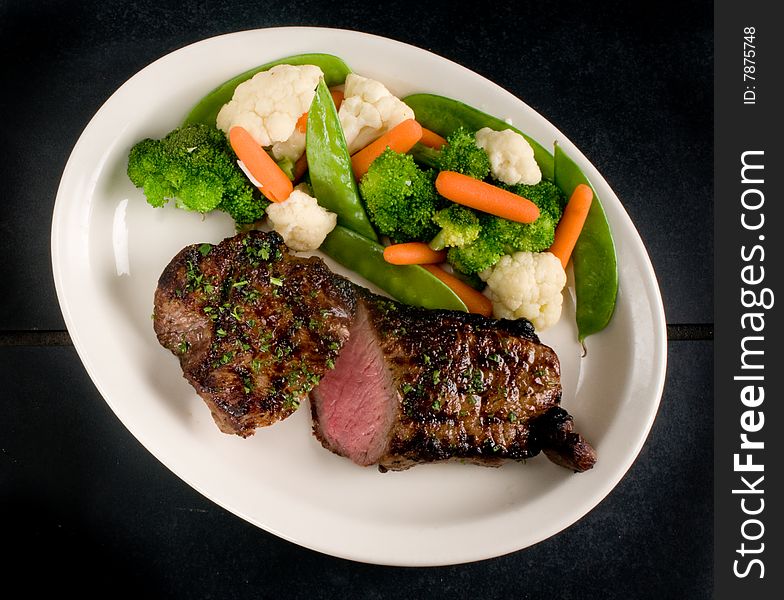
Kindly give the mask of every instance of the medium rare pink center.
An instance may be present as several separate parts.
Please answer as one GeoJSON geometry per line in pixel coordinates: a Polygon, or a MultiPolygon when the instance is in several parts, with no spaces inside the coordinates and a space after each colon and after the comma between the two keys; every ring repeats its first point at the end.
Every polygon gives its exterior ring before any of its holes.
{"type": "Polygon", "coordinates": [[[367,312],[360,306],[350,332],[349,338],[336,361],[335,368],[323,377],[317,389],[318,400],[317,411],[322,435],[335,451],[361,465],[374,464],[385,450],[396,407],[396,393],[392,386],[389,373],[367,318],[367,312]]]}

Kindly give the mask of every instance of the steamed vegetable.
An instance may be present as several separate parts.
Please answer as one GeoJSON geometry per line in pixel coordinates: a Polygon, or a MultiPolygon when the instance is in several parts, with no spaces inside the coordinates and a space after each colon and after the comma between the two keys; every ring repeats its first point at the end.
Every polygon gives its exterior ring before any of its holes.
{"type": "Polygon", "coordinates": [[[439,150],[447,143],[445,138],[430,130],[423,127],[423,134],[420,143],[426,146],[434,149],[439,150]]]}
{"type": "Polygon", "coordinates": [[[318,204],[316,199],[299,189],[295,189],[283,202],[272,203],[267,209],[267,214],[273,229],[281,235],[286,245],[294,251],[312,251],[318,249],[328,234],[335,228],[337,220],[335,214],[330,212],[318,204]]]}
{"type": "Polygon", "coordinates": [[[414,119],[408,119],[403,121],[357,152],[352,157],[352,166],[356,180],[360,180],[370,167],[374,160],[388,148],[399,153],[407,153],[422,136],[422,128],[414,119]]]}
{"type": "Polygon", "coordinates": [[[497,131],[509,129],[520,134],[526,139],[533,149],[535,159],[541,170],[543,178],[553,180],[553,155],[535,140],[505,121],[488,114],[457,100],[438,95],[421,93],[410,95],[402,99],[405,103],[413,109],[416,119],[422,126],[431,130],[442,136],[447,136],[458,128],[463,127],[469,131],[477,131],[484,127],[497,131]]]}
{"type": "Polygon", "coordinates": [[[127,173],[132,183],[143,190],[148,202],[154,207],[161,207],[174,197],[179,207],[203,213],[218,209],[229,213],[238,224],[250,223],[262,218],[268,202],[259,196],[237,165],[235,157],[224,134],[213,127],[201,124],[191,124],[174,130],[160,140],[145,139],[133,146],[129,154],[127,173]]]}
{"type": "Polygon", "coordinates": [[[565,198],[561,190],[551,182],[545,180],[534,186],[521,185],[506,187],[529,198],[539,208],[540,216],[532,223],[519,223],[487,214],[478,214],[480,233],[473,242],[449,249],[448,262],[457,270],[466,274],[477,273],[492,266],[503,256],[519,251],[540,252],[548,249],[553,243],[556,225],[561,217],[565,198]]]}
{"type": "Polygon", "coordinates": [[[434,250],[441,250],[446,247],[454,246],[462,247],[475,241],[479,236],[481,229],[479,218],[475,212],[457,204],[453,204],[448,207],[439,211],[434,216],[432,221],[442,228],[437,235],[430,241],[430,247],[434,250]]]}
{"type": "Polygon", "coordinates": [[[381,82],[351,73],[346,76],[343,101],[340,106],[339,116],[350,155],[354,154],[403,121],[414,118],[413,110],[388,90],[381,82]]]}
{"type": "Polygon", "coordinates": [[[438,159],[438,169],[444,171],[454,171],[473,178],[480,179],[486,178],[490,172],[491,164],[487,152],[477,145],[474,134],[461,127],[447,136],[447,144],[441,150],[438,159]]]}
{"type": "Polygon", "coordinates": [[[487,153],[477,145],[474,133],[460,126],[445,138],[445,144],[438,150],[422,143],[418,144],[412,151],[412,154],[417,161],[432,168],[447,171],[454,171],[478,179],[484,179],[490,174],[491,164],[487,153]]]}
{"type": "MultiPolygon", "coordinates": [[[[490,233],[483,235],[481,232],[479,237],[473,242],[462,247],[452,247],[448,249],[447,262],[456,270],[467,275],[474,274],[493,266],[499,260],[503,254],[502,246],[495,236],[490,233]]],[[[492,221],[493,217],[486,216],[479,219],[483,223],[482,230],[483,234],[487,229],[488,222],[492,221]]]]}
{"type": "Polygon", "coordinates": [[[305,152],[305,117],[314,96],[314,91],[323,75],[321,69],[313,65],[296,65],[281,64],[259,73],[237,86],[231,100],[220,109],[216,119],[217,128],[229,135],[233,128],[242,127],[259,146],[267,148],[276,160],[287,158],[294,162],[305,152]]]}
{"type": "Polygon", "coordinates": [[[384,246],[339,225],[327,237],[319,249],[326,255],[379,287],[402,303],[432,309],[467,310],[465,304],[450,288],[421,266],[411,265],[402,266],[389,264],[383,259],[384,246]]]}
{"type": "Polygon", "coordinates": [[[498,131],[485,127],[475,132],[476,144],[486,152],[489,158],[493,178],[506,184],[527,184],[531,185],[539,183],[542,178],[542,174],[534,156],[534,150],[525,138],[520,134],[510,129],[498,131]]]}
{"type": "MultiPolygon", "coordinates": [[[[128,175],[156,207],[175,197],[179,206],[195,211],[225,210],[239,225],[261,219],[268,204],[238,167],[234,150],[215,126],[219,112],[231,101],[239,85],[278,65],[296,65],[277,68],[275,72],[311,72],[314,66],[324,74],[309,106],[288,104],[287,136],[274,130],[280,123],[263,121],[256,150],[270,160],[260,169],[239,143],[237,152],[250,173],[276,201],[289,196],[292,181],[309,180],[320,205],[315,208],[339,223],[325,239],[320,249],[403,302],[433,308],[467,309],[488,314],[495,300],[497,315],[541,319],[540,330],[549,324],[556,298],[547,292],[550,271],[538,263],[556,257],[542,252],[551,248],[566,265],[572,244],[579,340],[604,328],[612,316],[617,292],[617,268],[611,233],[598,198],[582,205],[583,229],[570,221],[577,202],[570,208],[556,239],[555,232],[568,196],[590,185],[581,170],[556,146],[554,158],[544,147],[505,121],[453,99],[430,94],[414,94],[400,101],[377,81],[354,75],[341,59],[324,53],[287,57],[244,72],[215,89],[194,107],[182,127],[160,140],[142,140],[129,155],[128,175]],[[384,247],[376,242],[378,232],[398,242],[386,250],[392,262],[448,262],[455,270],[455,277],[434,266],[393,265],[384,260],[384,247]],[[486,295],[466,293],[460,278],[480,283],[477,273],[487,280],[486,295]],[[354,178],[349,150],[364,148],[382,136],[381,140],[356,158],[359,183],[354,178]],[[537,304],[542,310],[538,317],[521,313],[526,288],[529,308],[537,304]],[[328,87],[345,83],[345,97],[328,87]],[[267,176],[274,172],[273,181],[287,184],[281,193],[267,176]],[[272,161],[262,146],[275,153],[272,161]]],[[[288,210],[282,202],[271,207],[273,227],[289,230],[293,248],[299,235],[310,249],[329,228],[316,226],[318,236],[309,236],[308,211],[288,210]]],[[[291,94],[274,94],[265,84],[262,97],[303,96],[291,76],[291,94]]],[[[238,126],[245,128],[239,98],[224,114],[234,111],[238,126]]]]}
{"type": "Polygon", "coordinates": [[[556,229],[553,243],[549,251],[558,257],[565,269],[572,252],[579,237],[592,203],[593,193],[590,187],[584,184],[578,184],[575,188],[564,211],[563,216],[556,229]]]}
{"type": "Polygon", "coordinates": [[[324,76],[324,80],[327,86],[333,86],[343,84],[347,76],[351,71],[343,60],[333,55],[318,53],[290,56],[273,61],[246,71],[220,85],[209,93],[197,103],[186,118],[183,124],[202,123],[214,126],[216,122],[217,116],[222,107],[230,101],[238,85],[250,79],[259,72],[266,71],[277,65],[285,64],[292,65],[313,65],[320,68],[324,76]]]}
{"type": "Polygon", "coordinates": [[[434,265],[423,265],[424,268],[448,286],[466,305],[468,312],[476,313],[489,317],[493,315],[493,308],[492,301],[475,289],[455,276],[434,265]]]}
{"type": "Polygon", "coordinates": [[[421,241],[430,239],[439,231],[432,218],[443,203],[434,186],[434,171],[423,171],[409,154],[400,154],[388,148],[374,161],[360,182],[359,189],[371,220],[381,234],[389,236],[394,242],[421,241]]]}
{"type": "MultiPolygon", "coordinates": [[[[615,307],[618,288],[618,275],[616,254],[612,234],[599,198],[594,190],[594,198],[581,232],[572,254],[576,301],[576,317],[579,341],[584,341],[587,336],[597,333],[606,327],[612,317],[615,307]]],[[[570,196],[579,183],[590,185],[590,182],[575,163],[556,144],[555,149],[555,182],[565,194],[570,196]]]]}
{"type": "Polygon", "coordinates": [[[422,242],[406,242],[408,243],[393,244],[385,248],[383,254],[386,261],[392,264],[399,265],[413,265],[436,264],[443,263],[446,258],[446,252],[433,250],[426,244],[422,242]]]}
{"type": "Polygon", "coordinates": [[[376,240],[377,235],[368,218],[359,196],[343,134],[334,103],[326,84],[323,80],[318,86],[308,114],[306,152],[311,187],[320,204],[337,215],[338,223],[368,238],[376,240]]]}
{"type": "Polygon", "coordinates": [[[289,177],[256,141],[247,130],[240,126],[233,126],[229,132],[229,140],[231,146],[250,174],[259,184],[259,189],[266,198],[273,202],[283,202],[293,190],[292,182],[289,177]]]}
{"type": "Polygon", "coordinates": [[[557,257],[548,252],[518,252],[502,257],[495,266],[480,273],[480,277],[488,284],[485,293],[492,302],[494,316],[498,318],[514,319],[525,318],[533,323],[537,331],[543,331],[556,323],[560,318],[563,299],[562,290],[566,282],[566,275],[557,257]]]}
{"type": "Polygon", "coordinates": [[[446,198],[462,205],[510,220],[522,223],[531,223],[539,217],[539,208],[531,201],[504,189],[453,171],[441,171],[438,175],[435,182],[437,191],[446,198]]]}

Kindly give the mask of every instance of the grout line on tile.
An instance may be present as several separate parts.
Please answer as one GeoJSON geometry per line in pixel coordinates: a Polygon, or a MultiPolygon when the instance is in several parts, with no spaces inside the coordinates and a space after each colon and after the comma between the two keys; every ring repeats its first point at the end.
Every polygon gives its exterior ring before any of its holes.
{"type": "Polygon", "coordinates": [[[714,324],[673,324],[667,326],[667,333],[668,341],[690,341],[713,340],[714,336],[714,324]]]}
{"type": "Polygon", "coordinates": [[[41,346],[71,346],[72,342],[68,332],[64,330],[29,330],[25,331],[0,331],[0,347],[41,346]]]}

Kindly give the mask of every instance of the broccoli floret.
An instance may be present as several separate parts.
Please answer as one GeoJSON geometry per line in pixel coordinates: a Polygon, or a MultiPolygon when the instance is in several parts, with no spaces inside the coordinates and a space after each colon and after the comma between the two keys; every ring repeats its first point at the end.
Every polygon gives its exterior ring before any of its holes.
{"type": "Polygon", "coordinates": [[[483,219],[479,237],[472,243],[462,247],[450,248],[447,257],[448,262],[457,270],[467,274],[477,273],[494,265],[502,255],[522,251],[537,252],[544,251],[552,245],[555,227],[555,222],[549,214],[543,212],[535,222],[530,224],[519,223],[489,215],[483,219]]]}
{"type": "Polygon", "coordinates": [[[528,224],[515,222],[497,217],[493,217],[484,227],[481,235],[490,237],[497,241],[503,250],[503,254],[511,254],[519,251],[540,252],[549,248],[553,244],[555,227],[557,223],[547,212],[541,211],[538,220],[528,224]]]}
{"type": "Polygon", "coordinates": [[[534,202],[540,208],[540,215],[537,220],[529,224],[519,223],[499,218],[495,218],[487,224],[487,235],[493,235],[501,244],[506,255],[519,251],[540,252],[549,248],[553,244],[555,228],[562,215],[566,200],[565,196],[558,187],[548,180],[544,180],[534,185],[519,184],[503,187],[534,202]]]}
{"type": "Polygon", "coordinates": [[[545,251],[552,245],[556,226],[563,212],[565,197],[558,187],[549,181],[543,180],[535,185],[527,185],[501,186],[533,201],[540,208],[540,216],[535,222],[527,224],[516,222],[490,215],[484,214],[480,216],[481,230],[476,241],[461,248],[450,248],[447,259],[455,269],[467,274],[476,273],[495,264],[502,255],[521,251],[538,252],[545,251]]]}
{"type": "Polygon", "coordinates": [[[491,224],[497,217],[482,214],[479,219],[481,228],[479,237],[473,242],[462,247],[452,247],[448,249],[447,261],[455,270],[467,275],[477,273],[494,265],[504,253],[502,245],[495,235],[490,232],[491,224]]]}
{"type": "Polygon", "coordinates": [[[147,200],[153,207],[160,207],[166,204],[169,198],[175,196],[175,188],[173,183],[163,176],[151,176],[152,173],[157,173],[165,163],[165,155],[158,140],[146,139],[137,143],[130,151],[127,172],[130,179],[135,186],[143,188],[147,200]]]}
{"type": "Polygon", "coordinates": [[[161,207],[172,198],[176,198],[179,207],[205,213],[217,208],[230,214],[238,224],[256,221],[263,217],[265,208],[270,203],[256,192],[235,162],[236,158],[224,134],[213,127],[203,124],[190,124],[174,130],[160,140],[146,139],[139,142],[130,150],[127,173],[132,183],[143,190],[148,201],[152,206],[161,207]]]}
{"type": "Polygon", "coordinates": [[[452,246],[462,247],[475,241],[479,236],[481,228],[479,219],[476,213],[470,209],[457,204],[453,204],[448,207],[439,211],[434,215],[433,221],[442,228],[437,235],[430,241],[430,247],[437,251],[445,247],[452,246]]]}
{"type": "Polygon", "coordinates": [[[370,219],[381,234],[389,236],[394,242],[404,242],[414,240],[426,240],[432,238],[438,230],[432,219],[437,210],[441,207],[442,200],[436,191],[434,183],[435,171],[420,169],[410,155],[398,153],[388,148],[375,160],[360,181],[359,188],[370,219]]]}
{"type": "Polygon", "coordinates": [[[229,184],[225,189],[224,194],[224,198],[217,207],[220,210],[229,214],[238,225],[251,223],[258,221],[264,217],[266,207],[270,204],[265,198],[261,197],[242,181],[242,187],[235,184],[229,184]]]}
{"type": "Polygon", "coordinates": [[[442,149],[438,161],[438,170],[454,171],[478,179],[483,180],[489,175],[491,167],[489,158],[485,150],[476,145],[475,134],[460,126],[446,138],[447,143],[442,149]]]}
{"type": "Polygon", "coordinates": [[[420,144],[415,144],[410,153],[418,163],[426,167],[443,171],[455,171],[476,179],[485,179],[490,173],[490,159],[484,149],[476,145],[476,138],[474,134],[463,127],[459,127],[446,137],[446,145],[439,150],[420,144]]]}
{"type": "Polygon", "coordinates": [[[483,180],[489,175],[491,167],[489,158],[485,150],[476,145],[475,134],[461,126],[446,137],[446,145],[440,150],[433,149],[420,143],[415,145],[410,152],[414,157],[416,161],[425,166],[439,170],[454,171],[478,179],[483,180]]]}
{"type": "Polygon", "coordinates": [[[528,199],[535,203],[539,208],[541,213],[547,212],[556,222],[560,220],[566,203],[566,197],[560,189],[552,182],[543,178],[540,182],[534,185],[521,184],[511,185],[506,185],[498,183],[499,186],[528,199]]]}

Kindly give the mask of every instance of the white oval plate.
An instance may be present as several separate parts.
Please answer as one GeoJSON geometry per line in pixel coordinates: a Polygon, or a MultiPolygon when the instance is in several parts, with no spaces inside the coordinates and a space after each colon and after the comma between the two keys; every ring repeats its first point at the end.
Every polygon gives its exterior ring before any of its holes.
{"type": "Polygon", "coordinates": [[[637,456],[656,414],[665,375],[666,333],[662,304],[655,276],[642,242],[621,203],[600,174],[562,133],[519,99],[475,73],[424,50],[384,38],[351,31],[316,28],[278,28],[234,33],[199,42],[167,55],[139,72],[112,95],[83,131],[66,166],[56,200],[52,232],[52,257],[57,293],[72,341],[96,387],[131,433],[169,469],[208,498],[251,523],[295,543],[336,556],[373,563],[415,566],[452,564],[494,557],[530,546],[570,526],[600,502],[618,482],[637,456]],[[454,97],[514,123],[547,147],[555,140],[583,168],[602,199],[615,236],[620,264],[620,290],[615,315],[608,329],[589,339],[586,359],[575,341],[574,308],[567,293],[562,321],[541,337],[557,351],[563,364],[564,406],[574,416],[578,429],[598,450],[598,463],[591,472],[575,475],[542,457],[493,469],[451,463],[419,466],[406,472],[381,474],[374,468],[362,468],[321,448],[311,434],[307,406],[287,420],[245,439],[220,433],[202,401],[182,377],[176,358],[158,344],[151,326],[152,297],[160,272],[181,247],[194,242],[217,242],[234,233],[232,221],[222,213],[202,217],[172,208],[152,209],[126,176],[127,154],[133,144],[144,137],[160,137],[178,125],[199,98],[235,74],[277,58],[307,52],[326,52],[342,57],[356,73],[382,80],[397,96],[426,91],[454,97]]]}

